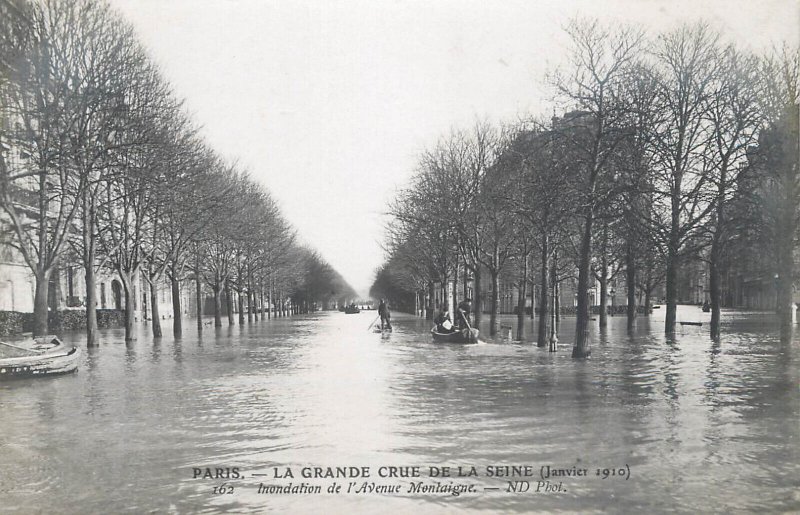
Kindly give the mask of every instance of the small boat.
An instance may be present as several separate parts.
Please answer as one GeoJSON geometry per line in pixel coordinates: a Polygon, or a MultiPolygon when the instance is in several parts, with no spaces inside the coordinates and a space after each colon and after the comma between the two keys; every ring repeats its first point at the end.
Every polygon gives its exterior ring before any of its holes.
{"type": "Polygon", "coordinates": [[[685,326],[702,326],[702,322],[684,321],[682,321],[681,320],[680,325],[685,326]]]}
{"type": "Polygon", "coordinates": [[[77,369],[80,352],[78,348],[66,345],[54,335],[13,344],[0,341],[0,380],[13,378],[60,374],[72,372],[77,369]]]}
{"type": "Polygon", "coordinates": [[[431,329],[431,334],[435,342],[446,343],[456,343],[461,344],[478,343],[479,330],[473,328],[465,329],[446,333],[438,332],[435,327],[431,329]]]}

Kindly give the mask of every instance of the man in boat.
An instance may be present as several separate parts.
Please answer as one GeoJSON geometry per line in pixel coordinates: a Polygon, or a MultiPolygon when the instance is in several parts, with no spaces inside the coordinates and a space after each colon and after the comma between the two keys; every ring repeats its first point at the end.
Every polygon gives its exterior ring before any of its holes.
{"type": "Polygon", "coordinates": [[[471,317],[470,317],[472,306],[470,298],[466,298],[458,305],[457,312],[458,312],[457,323],[459,327],[463,329],[471,326],[471,317]]]}
{"type": "Polygon", "coordinates": [[[455,331],[451,320],[448,312],[442,307],[434,320],[436,332],[444,334],[445,333],[450,333],[455,331]]]}
{"type": "Polygon", "coordinates": [[[381,322],[381,330],[388,329],[391,331],[392,329],[390,321],[390,314],[388,304],[385,299],[381,299],[379,305],[378,309],[381,322]]]}

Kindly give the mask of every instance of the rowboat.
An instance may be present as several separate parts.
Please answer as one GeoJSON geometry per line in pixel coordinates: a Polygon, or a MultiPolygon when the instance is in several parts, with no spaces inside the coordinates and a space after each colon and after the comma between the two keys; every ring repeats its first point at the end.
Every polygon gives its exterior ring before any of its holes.
{"type": "Polygon", "coordinates": [[[456,343],[461,344],[478,343],[478,339],[479,331],[474,328],[464,329],[457,331],[446,333],[438,332],[435,327],[431,329],[431,334],[435,342],[444,343],[456,343]]]}
{"type": "Polygon", "coordinates": [[[0,380],[6,379],[68,373],[77,369],[80,352],[78,348],[66,345],[54,335],[12,344],[0,341],[0,380]]]}

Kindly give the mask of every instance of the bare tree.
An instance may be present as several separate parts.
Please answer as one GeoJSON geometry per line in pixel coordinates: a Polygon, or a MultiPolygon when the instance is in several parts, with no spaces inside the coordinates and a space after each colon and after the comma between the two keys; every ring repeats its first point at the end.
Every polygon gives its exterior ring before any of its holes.
{"type": "Polygon", "coordinates": [[[592,20],[574,20],[567,28],[572,44],[568,74],[555,74],[554,83],[560,95],[572,106],[580,110],[570,121],[562,126],[581,168],[574,180],[579,204],[578,213],[582,220],[578,265],[577,308],[576,331],[573,357],[587,357],[590,353],[588,330],[589,313],[588,296],[591,267],[592,241],[597,210],[608,200],[608,187],[614,184],[613,170],[609,165],[626,133],[624,122],[626,118],[625,104],[620,99],[624,82],[628,79],[631,68],[643,41],[643,32],[630,27],[607,28],[592,20]]]}
{"type": "Polygon", "coordinates": [[[711,185],[711,161],[708,154],[712,139],[707,116],[708,98],[712,91],[719,72],[720,57],[718,43],[719,36],[704,23],[686,25],[660,36],[654,48],[655,76],[658,87],[657,105],[659,112],[652,139],[654,175],[652,197],[655,205],[652,220],[656,224],[652,229],[665,253],[666,269],[666,307],[665,328],[666,334],[674,334],[676,323],[678,271],[687,256],[696,254],[703,240],[700,236],[708,215],[713,208],[711,185]]]}
{"type": "Polygon", "coordinates": [[[800,49],[783,46],[764,59],[761,66],[762,92],[760,99],[761,109],[765,119],[765,126],[759,141],[759,147],[756,159],[759,169],[764,171],[767,179],[760,190],[762,204],[761,209],[765,231],[774,247],[777,295],[777,310],[780,320],[782,338],[789,342],[792,332],[793,291],[797,275],[794,253],[797,247],[800,216],[800,128],[800,49]]]}
{"type": "Polygon", "coordinates": [[[4,135],[16,155],[14,160],[3,159],[0,193],[2,197],[0,204],[9,217],[15,236],[12,246],[19,251],[35,278],[34,313],[34,336],[48,333],[48,290],[51,274],[55,271],[68,248],[68,243],[79,207],[80,181],[68,158],[66,134],[72,92],[69,87],[70,77],[61,65],[63,56],[70,51],[64,37],[71,29],[69,20],[60,15],[58,3],[52,2],[47,4],[30,4],[24,12],[26,30],[15,30],[9,38],[21,38],[12,42],[15,61],[9,69],[10,79],[3,82],[4,116],[13,128],[4,135]]]}
{"type": "Polygon", "coordinates": [[[714,192],[713,201],[713,215],[708,225],[711,240],[708,259],[710,265],[709,291],[711,314],[711,337],[717,339],[720,335],[720,321],[722,297],[721,284],[722,261],[731,241],[736,237],[738,220],[729,214],[729,207],[750,169],[747,162],[748,149],[756,142],[762,116],[758,103],[759,68],[756,58],[742,54],[731,46],[723,50],[719,72],[708,96],[705,112],[710,126],[711,140],[707,154],[712,163],[710,171],[714,192]]]}

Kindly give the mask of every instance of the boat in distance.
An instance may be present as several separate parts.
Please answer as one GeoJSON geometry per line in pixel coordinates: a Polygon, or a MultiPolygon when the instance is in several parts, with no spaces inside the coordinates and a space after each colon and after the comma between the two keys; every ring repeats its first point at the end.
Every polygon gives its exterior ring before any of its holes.
{"type": "Polygon", "coordinates": [[[0,341],[0,380],[18,378],[61,374],[73,372],[77,370],[80,353],[78,348],[65,344],[54,335],[12,344],[0,341]]]}
{"type": "Polygon", "coordinates": [[[461,344],[478,343],[479,330],[472,328],[467,328],[450,332],[439,332],[435,327],[431,329],[431,334],[435,342],[444,343],[456,343],[461,344]]]}

